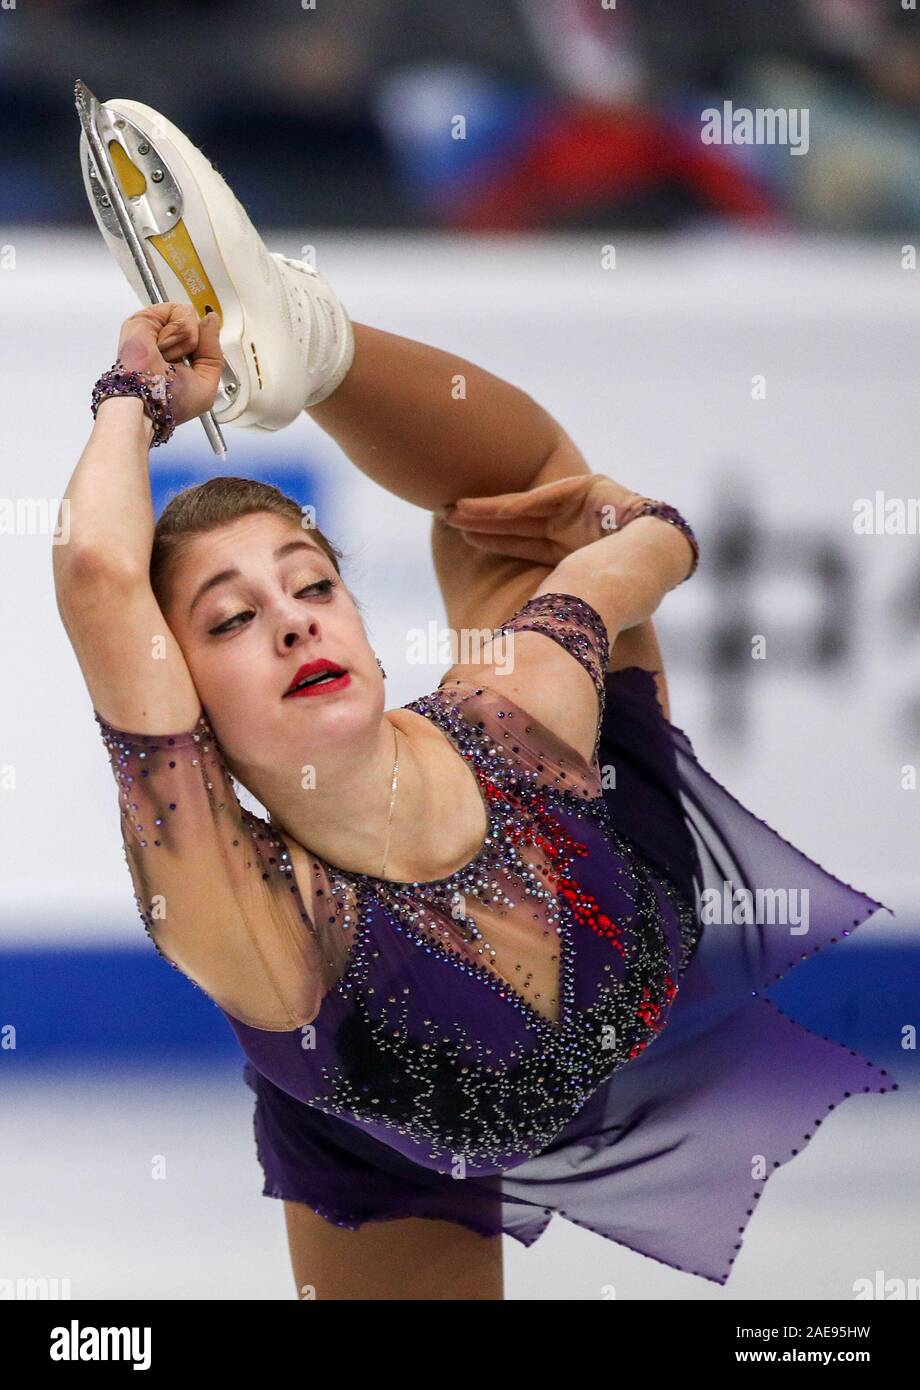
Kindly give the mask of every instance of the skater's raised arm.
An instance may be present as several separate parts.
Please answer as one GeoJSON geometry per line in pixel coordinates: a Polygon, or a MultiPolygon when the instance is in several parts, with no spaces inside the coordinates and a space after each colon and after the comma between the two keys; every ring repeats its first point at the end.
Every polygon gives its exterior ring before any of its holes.
{"type": "Polygon", "coordinates": [[[656,517],[639,515],[620,531],[574,550],[549,571],[529,598],[538,601],[545,595],[574,599],[575,621],[583,627],[583,640],[598,651],[599,668],[593,675],[526,610],[512,617],[508,626],[514,637],[509,648],[506,636],[487,648],[483,662],[453,667],[446,678],[484,683],[505,693],[589,762],[597,739],[602,694],[598,672],[605,668],[611,649],[622,634],[648,623],[666,594],[689,576],[695,555],[689,540],[677,527],[656,517]]]}
{"type": "MultiPolygon", "coordinates": [[[[149,570],[154,528],[148,468],[152,429],[139,398],[128,397],[101,402],[92,434],[68,486],[69,543],[54,547],[54,575],[59,610],[84,676],[118,788],[123,845],[142,922],[160,954],[234,1017],[261,1029],[287,1031],[312,1019],[318,1009],[335,949],[320,943],[312,924],[310,886],[303,914],[286,875],[277,870],[288,850],[266,824],[248,820],[238,801],[223,753],[211,731],[186,661],[151,588],[149,570]]],[[[133,316],[123,328],[119,354],[125,366],[160,372],[168,359],[189,353],[194,365],[177,368],[173,404],[177,424],[211,407],[221,366],[216,325],[199,324],[191,306],[161,305],[133,316]]]]}
{"type": "Polygon", "coordinates": [[[623,631],[650,619],[667,593],[688,578],[694,562],[694,552],[688,539],[679,528],[657,517],[639,515],[622,530],[574,551],[563,559],[546,577],[536,591],[536,595],[560,591],[573,594],[591,605],[605,622],[611,643],[623,631]]]}
{"type": "MultiPolygon", "coordinates": [[[[153,733],[191,728],[200,713],[200,703],[184,659],[150,587],[149,570],[154,528],[148,457],[154,428],[138,396],[105,399],[99,406],[94,427],[63,496],[69,507],[69,540],[53,549],[53,571],[59,612],[78,659],[95,709],[115,727],[153,733]]],[[[127,368],[160,373],[184,354],[191,355],[193,366],[177,365],[172,391],[174,419],[178,425],[211,407],[219,381],[221,358],[216,320],[200,322],[190,305],[163,304],[140,311],[123,323],[117,354],[127,368]]]]}

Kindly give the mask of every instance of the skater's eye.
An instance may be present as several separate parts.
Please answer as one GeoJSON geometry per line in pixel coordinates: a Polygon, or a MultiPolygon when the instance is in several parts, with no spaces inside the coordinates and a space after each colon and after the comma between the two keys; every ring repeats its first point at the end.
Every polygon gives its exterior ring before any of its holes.
{"type": "Polygon", "coordinates": [[[299,590],[297,596],[313,591],[318,596],[326,595],[336,586],[337,580],[330,578],[326,578],[312,583],[299,590]]]}
{"type": "MultiPolygon", "coordinates": [[[[300,597],[307,595],[322,597],[328,595],[338,582],[330,578],[325,578],[309,584],[298,590],[295,596],[300,597]]],[[[209,635],[219,635],[236,629],[255,615],[253,610],[246,610],[237,614],[215,627],[209,630],[209,635]]]]}
{"type": "Polygon", "coordinates": [[[305,586],[296,592],[295,597],[301,597],[305,595],[316,597],[325,597],[329,595],[336,584],[336,580],[329,578],[325,578],[321,580],[313,582],[305,586]]]}
{"type": "Polygon", "coordinates": [[[234,628],[242,624],[243,620],[247,620],[255,615],[252,610],[247,610],[236,615],[217,626],[209,630],[209,635],[220,635],[228,631],[234,630],[234,628]]]}

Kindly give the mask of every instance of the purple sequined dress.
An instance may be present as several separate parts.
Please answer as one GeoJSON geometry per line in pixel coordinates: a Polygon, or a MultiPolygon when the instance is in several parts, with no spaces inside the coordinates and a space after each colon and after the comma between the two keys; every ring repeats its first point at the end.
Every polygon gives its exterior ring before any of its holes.
{"type": "Polygon", "coordinates": [[[635,666],[606,675],[607,630],[593,607],[569,595],[552,593],[527,602],[505,628],[543,632],[588,669],[602,699],[596,755],[590,764],[493,685],[453,679],[403,708],[434,723],[467,761],[482,794],[489,831],[476,858],[444,880],[410,885],[338,870],[240,806],[205,714],[193,730],[158,737],[115,730],[96,714],[119,783],[124,843],[141,917],[160,954],[202,987],[224,1012],[245,1054],[244,1077],[255,1093],[255,1135],[266,1195],[302,1202],[343,1227],[404,1216],[446,1219],[531,1244],[556,1214],[678,1269],[724,1284],[770,1174],[803,1150],[828,1115],[851,1095],[896,1089],[893,1079],[862,1056],[789,1020],[763,993],[788,970],[886,907],[823,869],[753,815],[700,766],[687,736],[663,717],[652,674],[635,666]],[[538,988],[547,959],[553,964],[556,991],[538,988]]]}

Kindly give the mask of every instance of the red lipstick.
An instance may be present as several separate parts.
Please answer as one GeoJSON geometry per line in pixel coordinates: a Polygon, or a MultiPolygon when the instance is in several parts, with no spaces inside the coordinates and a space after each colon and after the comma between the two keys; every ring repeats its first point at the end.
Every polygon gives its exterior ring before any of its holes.
{"type": "Polygon", "coordinates": [[[318,659],[300,667],[282,698],[320,695],[345,688],[350,682],[350,675],[341,667],[326,659],[318,659]]]}

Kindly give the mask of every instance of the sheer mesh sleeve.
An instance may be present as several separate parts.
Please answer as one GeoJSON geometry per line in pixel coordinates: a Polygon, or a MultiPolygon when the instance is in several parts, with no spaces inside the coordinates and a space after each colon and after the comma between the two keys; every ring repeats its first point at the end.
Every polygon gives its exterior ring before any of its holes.
{"type": "Polygon", "coordinates": [[[147,735],[114,729],[94,710],[119,788],[122,839],[140,917],[159,954],[189,978],[226,1012],[252,1027],[287,1032],[314,1019],[327,988],[340,976],[349,944],[341,925],[345,914],[321,866],[306,851],[278,835],[269,824],[240,806],[218,743],[203,712],[193,729],[169,735],[147,735]],[[293,870],[292,851],[302,866],[303,893],[293,870]]]}
{"type": "Polygon", "coordinates": [[[606,670],[610,653],[609,635],[605,622],[594,607],[577,596],[562,592],[554,592],[534,596],[497,632],[534,630],[552,638],[582,665],[593,681],[598,697],[598,706],[594,752],[596,758],[605,707],[606,685],[606,670]]]}
{"type": "Polygon", "coordinates": [[[601,719],[604,711],[606,669],[609,658],[610,643],[606,625],[596,609],[579,597],[561,592],[534,596],[517,613],[497,631],[533,630],[541,632],[554,640],[579,661],[591,677],[597,691],[601,719]]]}

